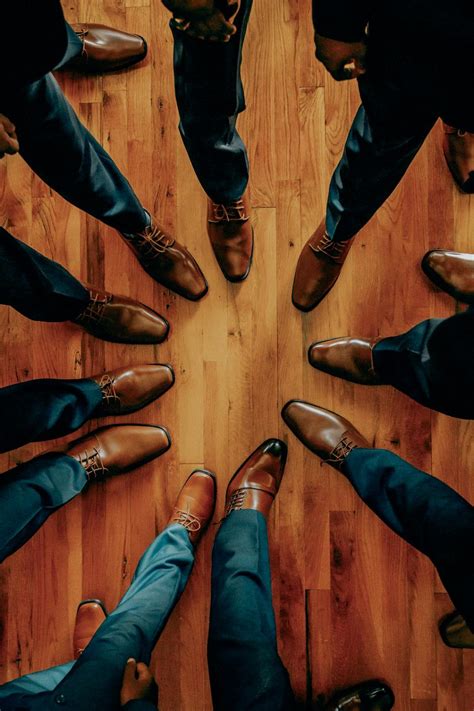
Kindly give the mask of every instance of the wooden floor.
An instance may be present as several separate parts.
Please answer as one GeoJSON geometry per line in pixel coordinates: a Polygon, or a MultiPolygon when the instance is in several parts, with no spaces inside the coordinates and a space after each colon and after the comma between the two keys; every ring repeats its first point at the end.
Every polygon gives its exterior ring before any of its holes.
{"type": "MultiPolygon", "coordinates": [[[[29,171],[19,156],[1,161],[1,221],[17,236],[67,266],[76,276],[151,304],[172,322],[172,336],[162,347],[127,347],[94,340],[73,326],[32,323],[6,307],[0,307],[2,385],[40,377],[83,377],[119,365],[156,361],[173,364],[177,385],[156,404],[122,421],[166,424],[173,437],[173,448],[158,461],[128,475],[92,487],[51,519],[29,543],[0,567],[0,681],[69,660],[75,608],[83,597],[101,597],[111,610],[126,589],[139,556],[165,523],[178,488],[192,468],[201,464],[218,472],[220,516],[227,479],[249,452],[268,436],[281,436],[290,446],[285,479],[270,521],[274,598],[281,652],[301,704],[316,709],[321,693],[371,677],[385,678],[396,691],[396,711],[471,711],[474,707],[474,653],[447,649],[438,638],[437,621],[452,606],[430,562],[391,533],[358,499],[345,479],[307,452],[288,431],[278,413],[289,398],[305,398],[348,416],[376,446],[389,448],[474,500],[472,425],[430,412],[388,387],[373,389],[347,383],[313,371],[305,358],[310,341],[340,335],[378,336],[396,334],[425,318],[453,314],[457,304],[428,285],[418,265],[424,252],[437,247],[473,251],[474,202],[456,191],[443,161],[437,125],[395,194],[359,236],[336,288],[317,310],[304,317],[290,305],[291,284],[299,249],[322,217],[330,175],[340,155],[358,100],[355,84],[335,84],[314,60],[309,0],[257,0],[245,46],[244,73],[248,109],[238,123],[249,149],[256,246],[250,279],[238,287],[227,284],[216,266],[205,232],[205,200],[179,138],[172,75],[172,43],[165,12],[158,0],[67,0],[68,19],[103,22],[146,35],[150,57],[138,69],[101,78],[63,77],[60,81],[79,114],[125,172],[141,199],[195,253],[210,283],[210,293],[199,305],[186,302],[153,283],[141,270],[115,232],[65,203],[29,171]]],[[[161,711],[206,711],[211,708],[206,661],[210,560],[214,526],[202,542],[192,578],[158,645],[153,666],[160,684],[161,711]]],[[[4,471],[51,445],[29,445],[2,458],[4,471]]]]}

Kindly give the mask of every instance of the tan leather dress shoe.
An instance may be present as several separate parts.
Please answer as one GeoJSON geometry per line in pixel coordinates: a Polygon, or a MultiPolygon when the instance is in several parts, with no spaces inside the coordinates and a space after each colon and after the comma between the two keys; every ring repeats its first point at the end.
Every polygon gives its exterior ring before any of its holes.
{"type": "Polygon", "coordinates": [[[157,364],[147,364],[118,369],[93,376],[92,377],[102,391],[103,400],[94,413],[96,417],[128,414],[139,410],[158,398],[174,384],[174,372],[170,366],[157,364]]]}
{"type": "Polygon", "coordinates": [[[460,190],[466,193],[474,193],[474,133],[461,130],[443,123],[444,134],[443,145],[443,150],[448,167],[454,179],[460,190]]]}
{"type": "Polygon", "coordinates": [[[67,444],[63,452],[77,460],[84,467],[88,481],[102,480],[107,477],[127,472],[158,457],[169,449],[171,445],[170,435],[165,428],[159,426],[139,425],[115,425],[97,429],[89,434],[67,444]]]}
{"type": "Polygon", "coordinates": [[[142,36],[122,31],[98,23],[80,23],[71,25],[83,44],[82,53],[60,68],[85,73],[103,73],[126,69],[143,60],[147,53],[147,43],[142,36]]]}
{"type": "Polygon", "coordinates": [[[343,337],[313,343],[310,347],[308,353],[309,362],[314,368],[355,383],[377,385],[383,383],[375,371],[373,361],[373,348],[378,339],[362,339],[347,337],[343,337]]]}
{"type": "Polygon", "coordinates": [[[151,225],[141,232],[133,233],[120,233],[144,269],[153,279],[167,288],[189,300],[196,301],[202,298],[208,292],[208,286],[204,276],[196,261],[189,251],[163,230],[156,222],[152,221],[151,225]]]}
{"type": "Polygon", "coordinates": [[[470,631],[465,620],[457,611],[454,611],[442,619],[439,625],[439,631],[444,643],[448,646],[453,648],[474,649],[474,633],[470,631]]]}
{"type": "Polygon", "coordinates": [[[386,684],[377,680],[371,680],[359,684],[336,693],[330,700],[324,708],[324,711],[391,711],[395,702],[395,698],[392,689],[386,684]]]}
{"type": "Polygon", "coordinates": [[[80,603],[77,609],[73,637],[73,658],[76,659],[81,655],[107,616],[107,613],[104,604],[99,600],[91,599],[93,600],[85,600],[80,603]]]}
{"type": "Polygon", "coordinates": [[[231,282],[240,282],[246,279],[250,270],[253,252],[253,230],[250,219],[250,207],[247,193],[242,198],[230,204],[217,204],[208,199],[208,233],[212,247],[220,268],[227,280],[231,282]]]}
{"type": "Polygon", "coordinates": [[[166,339],[169,332],[169,324],[161,315],[139,302],[126,297],[91,288],[89,291],[91,300],[82,313],[71,321],[76,324],[92,335],[103,340],[117,343],[140,344],[157,344],[162,342],[166,339]]]}
{"type": "Polygon", "coordinates": [[[287,454],[287,448],[285,443],[278,439],[269,439],[262,443],[247,459],[240,467],[229,481],[226,493],[225,516],[229,515],[232,511],[237,510],[251,509],[259,511],[267,517],[279,488],[284,472],[287,454]]]}
{"type": "Polygon", "coordinates": [[[442,250],[433,250],[424,255],[422,262],[422,267],[424,271],[434,284],[449,294],[454,298],[464,303],[474,304],[474,254],[464,253],[442,250]]]}
{"type": "Polygon", "coordinates": [[[328,237],[324,219],[317,229],[304,246],[298,261],[293,284],[292,301],[295,307],[304,312],[310,311],[316,307],[329,292],[337,280],[352,243],[353,239],[342,241],[333,241],[328,237]]]}
{"type": "Polygon", "coordinates": [[[196,469],[189,476],[182,488],[175,503],[168,525],[179,523],[187,530],[192,543],[196,546],[214,514],[217,488],[215,474],[207,470],[196,469]]]}
{"type": "Polygon", "coordinates": [[[282,411],[282,418],[296,436],[305,446],[327,463],[340,470],[348,454],[356,447],[370,448],[370,445],[348,420],[335,413],[307,402],[292,400],[285,405],[282,411]]]}

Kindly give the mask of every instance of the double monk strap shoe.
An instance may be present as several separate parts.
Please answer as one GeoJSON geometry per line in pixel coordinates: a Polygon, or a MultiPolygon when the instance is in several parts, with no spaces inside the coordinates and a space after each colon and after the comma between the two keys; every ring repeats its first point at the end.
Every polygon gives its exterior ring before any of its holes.
{"type": "Polygon", "coordinates": [[[147,53],[147,44],[144,38],[137,34],[133,34],[95,23],[82,23],[71,25],[82,44],[82,52],[60,68],[75,71],[87,74],[111,72],[125,69],[143,60],[147,53]]]}
{"type": "Polygon", "coordinates": [[[189,251],[161,228],[156,222],[152,221],[150,225],[140,232],[132,233],[120,233],[144,269],[153,279],[167,288],[189,300],[196,301],[202,298],[208,292],[208,286],[204,276],[196,261],[189,251]]]}
{"type": "Polygon", "coordinates": [[[208,200],[208,233],[212,248],[220,268],[227,280],[234,283],[242,281],[246,279],[250,271],[253,253],[253,230],[250,219],[250,207],[247,193],[242,198],[227,204],[219,204],[208,200]]]}
{"type": "Polygon", "coordinates": [[[71,321],[76,324],[92,335],[103,340],[117,343],[138,344],[157,344],[162,342],[166,339],[169,332],[169,324],[161,315],[139,302],[124,296],[116,295],[93,288],[89,290],[90,299],[84,310],[71,321]]]}
{"type": "Polygon", "coordinates": [[[474,254],[457,252],[442,250],[433,250],[426,253],[422,261],[422,269],[434,284],[449,294],[454,298],[464,303],[474,304],[474,254]]]}
{"type": "Polygon", "coordinates": [[[366,339],[343,337],[313,343],[310,347],[308,353],[308,360],[314,368],[340,378],[356,383],[370,385],[382,384],[382,380],[375,371],[373,359],[373,349],[379,339],[366,339]]]}
{"type": "Polygon", "coordinates": [[[441,619],[439,626],[439,631],[444,643],[448,646],[453,648],[474,649],[474,632],[470,630],[463,616],[456,611],[454,611],[441,619]]]}
{"type": "Polygon", "coordinates": [[[337,469],[341,470],[348,455],[356,448],[370,448],[370,445],[348,420],[335,413],[307,402],[292,400],[285,405],[282,411],[283,420],[302,443],[325,462],[337,469]]]}
{"type": "Polygon", "coordinates": [[[196,546],[214,514],[217,488],[215,474],[205,469],[196,469],[190,475],[181,489],[167,525],[178,524],[187,529],[191,543],[196,546]]]}
{"type": "Polygon", "coordinates": [[[148,364],[128,367],[106,372],[92,377],[99,387],[102,393],[102,401],[94,413],[96,417],[127,414],[137,411],[157,399],[169,389],[174,384],[174,373],[170,365],[148,364]]]}
{"type": "Polygon", "coordinates": [[[73,658],[78,659],[82,654],[89,643],[107,616],[107,611],[102,601],[95,599],[89,599],[81,602],[77,608],[73,637],[73,658]]]}
{"type": "Polygon", "coordinates": [[[444,133],[443,142],[443,150],[446,162],[455,182],[461,191],[465,193],[474,193],[474,133],[443,124],[444,133]]]}
{"type": "Polygon", "coordinates": [[[284,472],[287,455],[287,448],[285,443],[278,439],[268,439],[257,448],[238,469],[230,480],[226,491],[225,518],[233,511],[249,509],[257,510],[267,517],[280,486],[284,472]]]}
{"type": "Polygon", "coordinates": [[[127,472],[158,457],[169,449],[171,442],[169,434],[165,428],[159,426],[139,425],[116,425],[100,428],[85,436],[68,444],[63,452],[78,461],[84,469],[89,482],[101,480],[111,476],[127,472]]]}
{"type": "Polygon", "coordinates": [[[295,307],[304,312],[308,312],[315,308],[329,292],[337,280],[352,243],[353,239],[338,241],[331,240],[326,231],[324,220],[304,246],[298,261],[293,284],[292,301],[295,307]]]}
{"type": "Polygon", "coordinates": [[[395,702],[395,698],[392,689],[386,684],[377,680],[370,680],[340,691],[335,694],[324,707],[324,711],[391,711],[395,702]]]}

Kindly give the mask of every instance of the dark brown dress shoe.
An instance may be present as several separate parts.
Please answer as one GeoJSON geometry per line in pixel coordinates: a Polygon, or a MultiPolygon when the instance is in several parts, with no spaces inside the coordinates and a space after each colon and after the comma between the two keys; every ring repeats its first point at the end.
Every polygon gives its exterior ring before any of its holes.
{"type": "Polygon", "coordinates": [[[253,252],[253,230],[250,219],[250,207],[247,193],[242,198],[229,204],[217,204],[208,199],[208,232],[212,248],[221,270],[228,281],[233,282],[240,282],[246,279],[250,270],[253,252]]]}
{"type": "Polygon", "coordinates": [[[88,74],[95,73],[103,73],[126,69],[143,60],[147,53],[147,43],[142,36],[118,30],[101,24],[91,23],[71,24],[83,45],[81,54],[75,57],[69,62],[60,68],[88,74]]]}
{"type": "Polygon", "coordinates": [[[226,493],[225,517],[235,510],[252,509],[259,511],[267,517],[280,486],[284,471],[287,455],[287,445],[279,439],[268,439],[255,450],[240,467],[229,481],[226,493]]]}
{"type": "Polygon", "coordinates": [[[470,133],[443,123],[444,134],[443,145],[443,150],[448,167],[454,179],[460,190],[466,193],[474,193],[474,133],[470,133]]]}
{"type": "Polygon", "coordinates": [[[425,273],[435,285],[448,293],[454,298],[464,303],[474,304],[474,254],[456,252],[441,250],[432,250],[425,254],[422,261],[422,267],[425,273]]]}
{"type": "Polygon", "coordinates": [[[208,286],[203,274],[194,258],[188,250],[160,228],[158,224],[152,221],[151,225],[141,232],[133,233],[120,233],[137,258],[144,270],[155,280],[162,285],[189,300],[196,301],[202,298],[208,292],[208,286]]]}
{"type": "Polygon", "coordinates": [[[63,452],[77,460],[84,467],[88,481],[102,480],[107,477],[127,472],[158,457],[169,449],[171,445],[170,435],[165,428],[159,426],[139,425],[115,425],[107,427],[100,428],[68,444],[63,452]]]}
{"type": "Polygon", "coordinates": [[[215,474],[207,470],[197,469],[190,474],[180,492],[167,525],[179,524],[187,529],[191,542],[196,546],[212,517],[215,507],[217,488],[215,474]]]}
{"type": "Polygon", "coordinates": [[[382,383],[374,368],[372,350],[378,339],[362,339],[347,337],[342,337],[313,343],[310,347],[308,353],[309,362],[314,368],[355,383],[377,385],[382,383]]]}
{"type": "Polygon", "coordinates": [[[99,600],[92,599],[82,601],[79,605],[76,614],[75,624],[73,636],[73,658],[76,659],[82,654],[102,623],[106,619],[107,613],[104,604],[99,600]]]}
{"type": "Polygon", "coordinates": [[[474,649],[474,633],[470,631],[465,620],[457,611],[454,611],[442,619],[439,625],[439,631],[444,643],[448,646],[453,648],[474,649]]]}
{"type": "Polygon", "coordinates": [[[102,391],[103,400],[94,413],[96,417],[128,414],[139,410],[158,398],[174,384],[174,373],[170,365],[150,364],[128,367],[106,372],[92,377],[102,391]]]}
{"type": "Polygon", "coordinates": [[[370,445],[348,420],[335,413],[307,402],[292,400],[285,405],[282,411],[283,420],[305,446],[327,463],[340,470],[348,454],[356,447],[370,448],[370,445]]]}
{"type": "Polygon", "coordinates": [[[120,295],[114,295],[107,292],[94,289],[90,289],[90,301],[85,310],[72,321],[92,335],[103,340],[117,343],[140,344],[157,344],[162,342],[166,339],[169,332],[169,324],[161,315],[139,302],[120,295]]]}
{"type": "Polygon", "coordinates": [[[395,698],[392,689],[386,684],[377,680],[371,680],[341,691],[335,694],[330,700],[324,708],[324,711],[388,711],[393,708],[395,698]]]}
{"type": "Polygon", "coordinates": [[[295,307],[304,312],[310,311],[316,307],[329,292],[337,280],[352,243],[353,239],[342,241],[332,241],[326,233],[325,221],[323,220],[317,229],[304,246],[298,261],[293,284],[292,301],[295,307]]]}

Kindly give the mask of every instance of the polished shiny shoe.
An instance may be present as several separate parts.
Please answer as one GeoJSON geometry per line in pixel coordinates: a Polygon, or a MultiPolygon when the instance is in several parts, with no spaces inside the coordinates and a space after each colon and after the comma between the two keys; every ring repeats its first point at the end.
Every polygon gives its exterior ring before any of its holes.
{"type": "Polygon", "coordinates": [[[464,618],[455,610],[446,616],[440,621],[439,630],[441,637],[446,645],[453,648],[474,649],[474,633],[470,631],[464,618]]]}
{"type": "Polygon", "coordinates": [[[94,599],[89,599],[81,602],[78,607],[76,614],[75,625],[73,635],[73,658],[78,659],[85,649],[107,616],[107,612],[102,601],[94,599]]]}
{"type": "Polygon", "coordinates": [[[61,67],[61,69],[75,71],[88,74],[101,73],[123,70],[143,60],[147,53],[147,43],[142,36],[122,31],[98,23],[80,23],[71,25],[82,43],[82,53],[61,67]]]}
{"type": "Polygon", "coordinates": [[[336,693],[324,707],[324,711],[389,711],[393,708],[395,701],[395,697],[391,688],[386,684],[377,680],[371,680],[359,684],[336,693]]]}
{"type": "Polygon", "coordinates": [[[373,360],[373,348],[378,339],[363,339],[347,337],[342,337],[313,343],[310,347],[308,353],[309,362],[314,368],[340,378],[356,383],[374,385],[382,384],[382,380],[375,372],[373,360]]]}
{"type": "Polygon", "coordinates": [[[213,515],[215,507],[217,487],[215,474],[207,470],[201,469],[196,469],[190,475],[184,484],[178,496],[168,524],[180,524],[187,530],[192,544],[196,545],[207,527],[213,515]]]}
{"type": "Polygon", "coordinates": [[[297,263],[292,292],[292,301],[294,306],[304,312],[309,312],[319,304],[329,292],[337,280],[352,243],[353,239],[342,241],[332,241],[326,233],[325,221],[323,220],[317,229],[304,246],[297,263]]]}
{"type": "Polygon", "coordinates": [[[284,471],[287,455],[287,445],[279,439],[268,439],[257,448],[238,469],[230,480],[226,491],[225,516],[229,515],[232,511],[237,510],[251,509],[259,511],[267,517],[280,486],[284,471]]]}
{"type": "Polygon", "coordinates": [[[138,344],[157,344],[162,342],[167,338],[169,331],[169,324],[166,319],[150,308],[137,301],[124,296],[116,295],[93,288],[89,289],[90,300],[83,312],[71,321],[80,326],[90,334],[103,340],[117,343],[138,344]]]}
{"type": "Polygon", "coordinates": [[[217,204],[208,199],[208,233],[212,247],[220,268],[227,280],[231,282],[240,282],[246,279],[250,270],[253,253],[253,230],[250,219],[250,206],[248,197],[245,193],[242,198],[228,204],[217,204]]]}
{"type": "Polygon", "coordinates": [[[163,230],[157,223],[152,220],[151,225],[140,232],[132,233],[120,233],[144,269],[153,279],[167,288],[189,300],[196,301],[202,298],[208,292],[208,286],[204,276],[196,261],[189,251],[163,230]]]}
{"type": "Polygon", "coordinates": [[[469,304],[474,304],[474,254],[442,250],[432,250],[425,254],[422,261],[422,268],[425,273],[435,285],[445,291],[458,301],[469,304]]]}
{"type": "Polygon", "coordinates": [[[102,480],[110,476],[127,472],[158,457],[169,449],[171,445],[170,435],[165,428],[159,426],[141,425],[116,425],[100,428],[70,443],[63,449],[63,453],[77,460],[84,468],[88,481],[102,480]]]}
{"type": "Polygon", "coordinates": [[[102,401],[94,413],[95,417],[130,414],[144,407],[164,394],[175,382],[174,372],[170,366],[157,364],[147,364],[118,369],[93,376],[92,377],[102,391],[102,401]]]}
{"type": "Polygon", "coordinates": [[[443,123],[444,134],[443,143],[443,150],[448,167],[456,183],[462,192],[474,194],[474,134],[448,125],[443,123]]]}
{"type": "Polygon", "coordinates": [[[346,458],[355,447],[370,448],[370,445],[348,420],[335,413],[307,402],[292,400],[285,405],[282,411],[283,420],[302,443],[325,462],[340,470],[346,458]]]}

